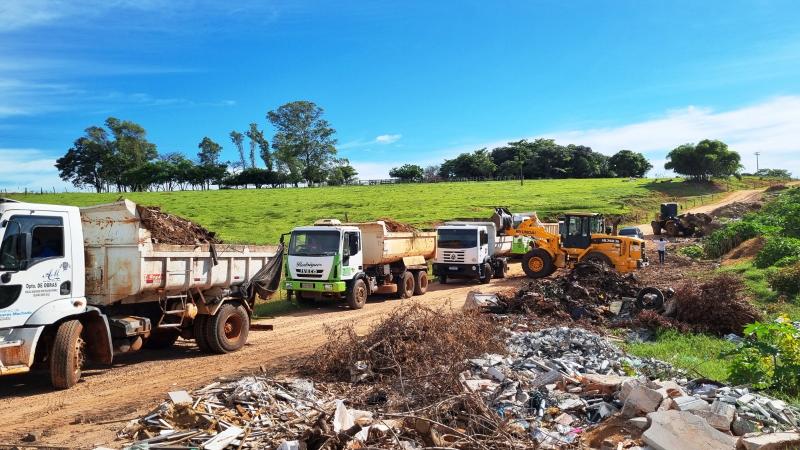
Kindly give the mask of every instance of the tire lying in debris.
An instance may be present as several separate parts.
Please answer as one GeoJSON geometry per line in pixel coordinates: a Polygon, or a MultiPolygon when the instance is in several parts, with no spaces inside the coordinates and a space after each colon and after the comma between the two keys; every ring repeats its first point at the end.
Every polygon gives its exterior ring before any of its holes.
{"type": "Polygon", "coordinates": [[[663,309],[665,297],[662,291],[655,287],[646,287],[641,289],[637,295],[636,302],[638,309],[643,310],[661,311],[663,309]]]}

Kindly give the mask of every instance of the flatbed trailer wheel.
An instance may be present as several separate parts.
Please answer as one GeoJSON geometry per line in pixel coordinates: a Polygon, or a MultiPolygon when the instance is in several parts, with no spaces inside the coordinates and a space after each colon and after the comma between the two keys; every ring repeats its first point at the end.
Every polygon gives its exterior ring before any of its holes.
{"type": "Polygon", "coordinates": [[[413,290],[414,295],[422,295],[426,293],[428,288],[429,283],[427,271],[421,270],[414,273],[415,282],[414,291],[413,290]]]}
{"type": "Polygon", "coordinates": [[[55,336],[51,350],[50,361],[50,372],[52,385],[57,389],[67,389],[72,387],[79,381],[85,360],[85,344],[81,336],[83,330],[83,326],[79,320],[69,320],[60,324],[55,336]]]}
{"type": "Polygon", "coordinates": [[[225,303],[220,308],[216,314],[208,319],[206,323],[206,331],[205,336],[211,351],[220,354],[232,352],[241,349],[246,342],[248,337],[250,320],[246,310],[240,305],[236,305],[229,303],[225,303]]]}
{"type": "Polygon", "coordinates": [[[368,295],[367,286],[363,279],[359,279],[354,280],[352,288],[347,292],[347,302],[351,309],[359,309],[363,308],[366,303],[368,295]]]}

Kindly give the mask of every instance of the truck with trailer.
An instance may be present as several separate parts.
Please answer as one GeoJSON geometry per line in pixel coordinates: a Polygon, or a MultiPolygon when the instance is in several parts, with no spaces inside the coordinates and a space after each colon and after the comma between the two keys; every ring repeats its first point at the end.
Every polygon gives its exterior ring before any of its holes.
{"type": "Polygon", "coordinates": [[[0,375],[23,373],[35,368],[48,368],[53,387],[65,389],[77,383],[86,362],[110,365],[115,355],[144,348],[170,347],[179,337],[194,339],[202,351],[225,354],[239,349],[246,343],[256,294],[266,298],[278,288],[283,247],[216,244],[178,245],[154,243],[149,230],[143,226],[137,205],[128,200],[85,208],[0,200],[0,375]]]}
{"type": "Polygon", "coordinates": [[[342,223],[335,219],[322,219],[312,226],[296,227],[291,232],[286,257],[284,286],[289,294],[301,302],[312,302],[324,299],[345,300],[352,309],[362,309],[371,294],[388,294],[403,298],[424,294],[428,287],[428,261],[435,255],[436,233],[424,231],[390,231],[385,221],[358,223],[342,223]]]}

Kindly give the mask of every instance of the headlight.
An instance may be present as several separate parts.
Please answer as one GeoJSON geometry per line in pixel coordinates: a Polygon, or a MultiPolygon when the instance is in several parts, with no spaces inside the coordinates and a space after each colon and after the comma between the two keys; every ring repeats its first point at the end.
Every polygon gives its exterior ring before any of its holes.
{"type": "Polygon", "coordinates": [[[475,270],[477,270],[477,266],[474,266],[473,264],[472,268],[473,272],[475,270]]]}
{"type": "Polygon", "coordinates": [[[331,284],[324,284],[323,286],[324,290],[328,291],[332,291],[333,289],[333,285],[331,284]]]}
{"type": "Polygon", "coordinates": [[[292,288],[292,284],[291,282],[287,282],[285,283],[285,287],[287,290],[291,290],[292,288]]]}

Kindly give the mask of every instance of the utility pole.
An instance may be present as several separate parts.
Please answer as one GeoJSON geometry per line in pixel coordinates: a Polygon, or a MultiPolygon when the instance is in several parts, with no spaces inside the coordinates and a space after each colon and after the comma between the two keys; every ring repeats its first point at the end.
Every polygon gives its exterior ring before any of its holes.
{"type": "Polygon", "coordinates": [[[760,152],[755,152],[756,160],[756,164],[757,168],[756,172],[760,171],[759,170],[759,158],[760,152]]]}

